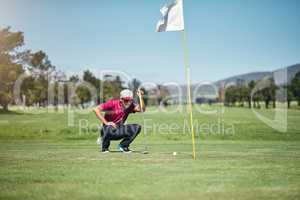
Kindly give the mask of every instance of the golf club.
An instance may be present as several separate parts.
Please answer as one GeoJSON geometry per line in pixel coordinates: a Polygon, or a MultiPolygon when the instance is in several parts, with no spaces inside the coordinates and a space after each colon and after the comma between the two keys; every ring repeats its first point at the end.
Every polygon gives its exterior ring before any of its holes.
{"type": "MultiPolygon", "coordinates": [[[[144,151],[140,152],[143,154],[147,154],[149,153],[148,150],[146,137],[146,133],[144,133],[143,144],[144,142],[144,151]]],[[[143,112],[144,112],[142,104],[143,104],[142,98],[141,95],[139,95],[138,94],[139,99],[139,103],[141,111],[141,113],[143,121],[144,123],[144,116],[143,112]]],[[[138,91],[140,93],[141,94],[141,89],[139,86],[138,91]]]]}

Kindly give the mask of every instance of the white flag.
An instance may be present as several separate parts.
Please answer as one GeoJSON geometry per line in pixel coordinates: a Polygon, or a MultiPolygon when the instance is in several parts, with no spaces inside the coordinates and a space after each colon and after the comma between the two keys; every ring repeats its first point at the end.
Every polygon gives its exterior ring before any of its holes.
{"type": "Polygon", "coordinates": [[[184,26],[183,7],[183,0],[176,0],[176,2],[166,6],[166,5],[162,8],[161,8],[160,12],[161,12],[163,17],[162,18],[157,24],[156,30],[157,32],[174,31],[180,31],[184,30],[184,26]]]}

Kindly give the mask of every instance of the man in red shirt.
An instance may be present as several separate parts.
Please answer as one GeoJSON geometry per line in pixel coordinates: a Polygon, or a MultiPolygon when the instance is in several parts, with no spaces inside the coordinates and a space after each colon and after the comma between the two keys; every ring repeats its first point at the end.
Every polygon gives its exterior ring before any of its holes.
{"type": "Polygon", "coordinates": [[[116,99],[112,99],[106,102],[101,104],[94,109],[94,111],[97,117],[103,124],[101,131],[102,143],[102,152],[105,153],[109,152],[110,140],[118,140],[122,139],[119,145],[119,150],[126,153],[132,152],[130,151],[129,146],[135,138],[141,131],[141,125],[137,124],[130,124],[126,125],[124,124],[127,118],[130,113],[141,112],[146,108],[144,104],[142,95],[142,91],[138,90],[137,94],[140,100],[140,105],[134,102],[133,95],[132,91],[126,89],[121,91],[120,98],[116,99]],[[104,117],[101,112],[105,112],[104,117]]]}

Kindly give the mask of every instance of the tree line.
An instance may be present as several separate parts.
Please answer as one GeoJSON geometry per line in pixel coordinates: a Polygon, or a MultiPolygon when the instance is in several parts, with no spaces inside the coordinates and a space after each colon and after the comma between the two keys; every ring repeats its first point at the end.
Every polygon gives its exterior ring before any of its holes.
{"type": "MultiPolygon", "coordinates": [[[[68,77],[62,72],[57,69],[51,62],[47,54],[43,51],[31,52],[33,51],[24,48],[24,36],[23,32],[14,32],[9,28],[0,28],[0,105],[3,110],[8,110],[8,105],[16,103],[16,97],[14,93],[16,84],[21,79],[22,83],[19,89],[20,91],[17,97],[25,106],[32,106],[45,107],[48,105],[70,105],[85,108],[88,103],[92,103],[96,104],[118,96],[121,90],[125,88],[130,88],[136,93],[137,89],[141,86],[141,82],[137,79],[133,79],[129,83],[125,83],[120,76],[106,75],[101,80],[88,70],[84,71],[82,77],[75,75],[68,77]]],[[[272,107],[276,107],[276,101],[286,101],[289,108],[292,101],[297,101],[300,107],[300,72],[298,72],[289,84],[282,86],[288,92],[285,94],[280,94],[280,89],[274,82],[274,78],[268,78],[268,85],[256,91],[253,90],[260,84],[260,81],[252,81],[247,84],[237,84],[226,87],[222,93],[222,100],[226,106],[245,106],[246,103],[250,107],[260,108],[263,101],[266,108],[272,107]]],[[[157,88],[147,91],[144,88],[145,96],[145,103],[151,105],[167,105],[167,98],[170,94],[167,87],[158,84],[157,88]]]]}
{"type": "Polygon", "coordinates": [[[239,106],[244,107],[246,103],[248,107],[261,108],[262,101],[265,107],[265,108],[276,107],[276,102],[282,102],[287,103],[289,109],[292,101],[297,101],[298,106],[300,106],[300,72],[298,72],[292,80],[287,84],[279,86],[275,84],[274,79],[271,77],[263,81],[262,80],[256,81],[251,81],[247,84],[239,84],[233,85],[226,87],[225,91],[225,95],[224,102],[225,106],[239,106]]]}
{"type": "MultiPolygon", "coordinates": [[[[133,79],[128,83],[124,83],[120,76],[104,75],[101,80],[95,76],[92,72],[88,70],[84,71],[82,77],[75,75],[68,77],[62,72],[58,70],[51,62],[47,54],[43,51],[32,52],[31,50],[24,50],[24,36],[23,32],[14,32],[9,28],[0,28],[0,105],[3,110],[8,110],[8,105],[16,103],[15,101],[16,97],[14,93],[16,90],[16,83],[21,80],[21,84],[17,98],[26,106],[32,106],[45,107],[49,105],[57,106],[62,104],[66,105],[79,106],[83,108],[90,102],[96,104],[119,96],[120,91],[125,88],[131,88],[135,94],[137,90],[141,85],[141,82],[137,79],[133,79]]],[[[148,92],[143,88],[145,94],[145,104],[158,104],[169,94],[165,87],[158,86],[158,91],[149,91],[149,95],[155,92],[156,98],[148,98],[148,92]]]]}

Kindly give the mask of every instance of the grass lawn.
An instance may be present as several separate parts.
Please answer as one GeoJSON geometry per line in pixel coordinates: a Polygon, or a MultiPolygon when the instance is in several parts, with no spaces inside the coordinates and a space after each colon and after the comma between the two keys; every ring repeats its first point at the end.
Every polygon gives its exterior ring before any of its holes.
{"type": "MultiPolygon", "coordinates": [[[[284,133],[277,132],[258,120],[248,108],[231,108],[226,110],[220,119],[225,127],[233,125],[234,133],[229,135],[211,132],[204,133],[206,129],[200,129],[197,135],[197,161],[191,160],[191,153],[190,136],[180,134],[182,126],[183,115],[174,113],[158,113],[150,115],[144,115],[144,119],[149,120],[154,124],[179,122],[181,128],[173,130],[175,134],[169,134],[166,129],[150,129],[146,138],[150,153],[146,154],[134,153],[130,154],[112,153],[104,155],[98,152],[98,148],[95,142],[98,134],[93,124],[98,124],[93,114],[78,114],[75,118],[74,127],[67,127],[67,114],[26,112],[0,114],[0,199],[110,199],[114,200],[123,199],[258,199],[300,199],[300,110],[290,110],[288,114],[288,131],[284,133]],[[78,125],[82,118],[89,123],[89,128],[81,134],[78,125]],[[171,155],[175,150],[179,154],[175,156],[171,155]]],[[[216,123],[218,117],[214,115],[205,115],[195,112],[195,118],[203,123],[212,124],[216,123]]],[[[133,150],[144,150],[145,137],[142,133],[132,146],[133,150]]],[[[140,115],[136,114],[129,118],[130,122],[142,122],[140,115]]],[[[261,110],[264,114],[268,115],[272,114],[270,110],[261,110]]],[[[112,149],[118,144],[113,142],[112,149]]]]}

